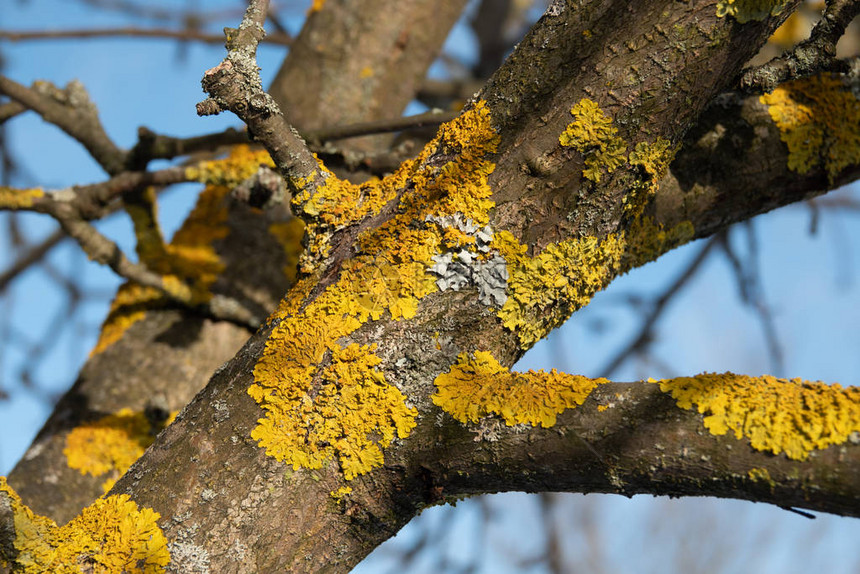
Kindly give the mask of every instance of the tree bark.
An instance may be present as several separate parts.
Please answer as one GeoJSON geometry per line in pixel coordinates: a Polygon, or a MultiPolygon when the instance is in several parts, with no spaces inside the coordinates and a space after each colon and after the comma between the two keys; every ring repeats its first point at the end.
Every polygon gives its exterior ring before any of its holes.
{"type": "MultiPolygon", "coordinates": [[[[502,366],[511,366],[534,341],[524,331],[504,326],[475,288],[436,291],[422,298],[414,316],[395,320],[389,312],[331,341],[341,348],[374,344],[379,371],[418,409],[417,427],[384,450],[385,464],[348,481],[335,459],[309,470],[274,460],[251,436],[264,412],[247,391],[256,382],[254,370],[280,326],[313,306],[363,254],[356,238],[391,224],[420,187],[420,172],[456,163],[470,151],[443,140],[432,144],[417,170],[400,182],[393,199],[375,213],[332,229],[329,250],[313,262],[317,284],[293,294],[290,306],[275,314],[214,377],[112,489],[161,514],[160,525],[171,545],[171,571],[183,572],[206,566],[218,572],[275,571],[346,572],[424,507],[474,494],[506,490],[641,493],[735,497],[857,516],[859,447],[849,441],[800,462],[752,449],[747,441],[707,433],[700,414],[681,408],[654,383],[599,384],[581,407],[566,410],[552,428],[501,425],[498,419],[469,426],[455,421],[432,402],[436,377],[451,370],[461,354],[489,350],[502,366]]],[[[600,289],[618,275],[696,237],[705,237],[764,211],[812,196],[858,177],[856,162],[831,179],[822,165],[800,176],[787,167],[789,154],[765,106],[754,97],[716,97],[732,86],[741,69],[779,23],[779,17],[743,23],[717,16],[715,2],[593,0],[589,2],[555,2],[475,99],[485,103],[498,143],[484,158],[495,166],[487,180],[496,207],[486,215],[496,238],[505,230],[534,258],[571,239],[592,238],[603,243],[624,235],[629,241],[615,267],[598,281],[600,289]],[[627,156],[613,168],[606,161],[589,173],[592,150],[579,151],[561,142],[585,99],[598,105],[627,151],[664,140],[667,150],[684,145],[668,176],[627,156]],[[660,233],[682,227],[684,231],[661,240],[660,233]]],[[[582,304],[560,295],[542,309],[540,332],[558,325],[582,304]]],[[[328,356],[312,365],[318,378],[334,359],[328,356]]],[[[305,211],[307,221],[322,230],[321,215],[305,211]]],[[[418,228],[428,220],[406,222],[418,228]]]]}

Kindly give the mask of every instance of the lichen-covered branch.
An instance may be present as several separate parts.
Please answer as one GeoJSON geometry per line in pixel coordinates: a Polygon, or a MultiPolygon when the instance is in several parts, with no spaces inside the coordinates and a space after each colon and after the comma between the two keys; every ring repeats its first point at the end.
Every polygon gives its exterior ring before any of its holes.
{"type": "MultiPolygon", "coordinates": [[[[314,164],[309,175],[277,154],[306,154],[304,143],[275,141],[276,132],[289,127],[259,87],[252,55],[260,35],[265,3],[252,3],[240,30],[229,33],[230,55],[209,74],[210,110],[230,109],[244,116],[294,190],[293,205],[308,221],[298,283],[268,320],[115,485],[108,496],[130,495],[139,508],[159,512],[174,571],[193,570],[202,561],[217,571],[344,571],[424,507],[457,496],[512,488],[733,496],[856,514],[857,390],[726,374],[624,386],[555,372],[512,373],[507,369],[523,352],[585,304],[616,277],[682,243],[796,197],[783,191],[728,195],[729,186],[692,193],[682,165],[673,188],[664,178],[686,132],[779,22],[786,2],[679,3],[672,0],[555,2],[483,91],[414,158],[385,178],[355,185],[314,164]],[[813,477],[816,490],[797,477],[813,477]]],[[[766,129],[750,130],[773,146],[774,173],[812,178],[829,187],[854,172],[856,161],[844,150],[843,132],[807,124],[802,130],[821,146],[794,146],[800,138],[776,116],[793,112],[796,89],[771,101],[751,101],[766,129]]],[[[176,266],[153,224],[153,209],[141,194],[137,222],[141,258],[176,266]]],[[[802,95],[825,107],[852,92],[832,78],[820,82],[830,95],[802,95]]],[[[228,163],[198,167],[204,181],[238,183],[228,163]]]]}
{"type": "Polygon", "coordinates": [[[627,495],[645,493],[680,496],[691,494],[744,499],[859,517],[857,474],[860,470],[860,442],[857,388],[725,374],[655,382],[607,383],[596,386],[582,406],[559,415],[559,423],[551,429],[533,428],[528,430],[484,423],[480,429],[492,428],[491,442],[482,441],[485,456],[473,456],[475,431],[439,430],[448,438],[444,453],[431,447],[411,461],[428,471],[427,486],[450,498],[498,490],[606,492],[627,495]],[[811,441],[822,441],[817,449],[810,449],[811,441]]]}

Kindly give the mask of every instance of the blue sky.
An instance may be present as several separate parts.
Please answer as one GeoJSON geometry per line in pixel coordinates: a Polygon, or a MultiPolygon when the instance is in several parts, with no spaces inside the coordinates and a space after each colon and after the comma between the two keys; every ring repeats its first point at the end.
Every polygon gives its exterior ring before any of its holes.
{"type": "MultiPolygon", "coordinates": [[[[799,206],[786,208],[755,220],[762,284],[786,356],[782,375],[856,385],[860,366],[860,216],[823,211],[817,234],[810,234],[810,211],[799,206]]],[[[694,519],[707,517],[714,536],[729,537],[754,568],[727,571],[782,572],[854,572],[860,564],[860,521],[823,516],[813,522],[768,506],[739,502],[570,495],[561,506],[568,512],[558,520],[588,514],[608,546],[606,572],[670,572],[667,555],[677,556],[686,532],[695,532],[694,519]],[[753,545],[764,530],[772,533],[768,543],[753,545]]],[[[24,84],[40,78],[63,84],[74,78],[81,80],[98,106],[108,133],[122,146],[132,145],[139,124],[171,135],[195,135],[238,124],[231,115],[198,119],[193,108],[202,97],[199,82],[202,72],[222,59],[222,47],[192,44],[180,60],[176,43],[142,39],[0,43],[5,65],[3,73],[24,84]]],[[[628,363],[614,375],[616,381],[727,370],[752,374],[773,373],[760,325],[751,311],[740,304],[737,286],[725,257],[714,257],[667,311],[653,348],[656,364],[628,363]]],[[[698,241],[616,281],[586,309],[527,354],[520,364],[522,368],[554,368],[596,376],[613,352],[633,335],[638,323],[626,300],[629,294],[659,295],[702,246],[698,241]]],[[[108,294],[119,283],[111,272],[89,262],[70,244],[51,253],[52,266],[104,295],[85,303],[85,312],[66,327],[35,375],[38,383],[51,392],[61,393],[72,381],[93,342],[109,301],[108,294]]],[[[98,181],[105,177],[83,149],[58,130],[31,114],[9,121],[7,135],[23,170],[13,183],[51,188],[98,181]]],[[[12,396],[0,405],[0,474],[7,473],[40,427],[50,409],[19,380],[25,356],[18,346],[4,344],[0,357],[0,387],[12,396]]],[[[51,340],[67,302],[42,270],[35,269],[17,280],[0,309],[15,329],[1,334],[18,342],[51,340]]],[[[128,25],[119,15],[95,11],[69,0],[0,1],[2,27],[14,29],[72,28],[128,25]]],[[[533,535],[534,499],[514,494],[491,500],[505,528],[493,527],[497,550],[526,553],[540,547],[533,535]]],[[[455,562],[475,548],[476,503],[460,504],[456,539],[447,550],[455,562]]],[[[197,188],[183,186],[168,194],[160,206],[165,229],[173,231],[189,209],[197,188]]],[[[99,226],[131,253],[130,227],[125,217],[117,215],[99,226]]],[[[264,80],[272,77],[284,53],[284,47],[262,47],[259,59],[264,80]]],[[[56,227],[46,216],[23,216],[25,235],[42,238],[56,227]]],[[[584,555],[581,526],[567,524],[566,547],[572,555],[584,555]]],[[[512,571],[505,551],[488,555],[482,571],[512,571]]],[[[449,49],[465,54],[472,46],[468,30],[462,25],[451,38],[449,49]]],[[[0,269],[8,263],[10,249],[5,236],[0,237],[0,269]]],[[[736,228],[730,237],[741,252],[746,244],[744,231],[736,228]]],[[[377,562],[365,564],[363,572],[378,572],[386,557],[382,549],[377,562]]],[[[205,6],[240,7],[237,1],[209,2],[205,6]]],[[[428,509],[430,522],[450,510],[428,509]]],[[[393,544],[407,544],[411,535],[407,530],[393,544]]],[[[161,2],[160,6],[191,6],[195,3],[161,2]]],[[[295,2],[294,14],[304,14],[304,5],[295,2]]],[[[858,198],[857,188],[838,192],[858,198]]],[[[698,539],[704,556],[710,541],[698,539]]]]}

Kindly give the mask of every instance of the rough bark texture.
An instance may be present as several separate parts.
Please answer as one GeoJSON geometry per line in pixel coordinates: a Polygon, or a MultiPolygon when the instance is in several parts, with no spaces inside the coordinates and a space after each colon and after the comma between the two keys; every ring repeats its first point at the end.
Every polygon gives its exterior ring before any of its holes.
{"type": "MultiPolygon", "coordinates": [[[[420,86],[427,69],[437,56],[450,29],[459,17],[466,3],[462,0],[446,0],[435,2],[416,0],[389,2],[385,0],[366,0],[359,2],[344,0],[329,0],[318,12],[313,12],[291,47],[291,55],[287,58],[273,81],[270,92],[283,108],[290,123],[301,130],[379,119],[399,117],[420,86]],[[378,15],[368,19],[367,14],[378,15]]],[[[362,152],[380,151],[391,139],[388,135],[343,142],[344,148],[362,152]]]]}
{"type": "MultiPolygon", "coordinates": [[[[160,513],[160,525],[172,547],[171,571],[194,571],[204,562],[214,572],[346,572],[424,507],[474,494],[506,490],[641,493],[734,497],[858,516],[860,447],[850,442],[823,450],[802,463],[752,449],[747,440],[712,435],[702,427],[702,415],[681,408],[654,383],[600,384],[581,407],[564,412],[553,428],[507,427],[497,420],[466,427],[454,421],[431,402],[436,376],[450,369],[460,353],[486,348],[507,367],[529,346],[480,300],[475,289],[437,291],[422,299],[414,318],[371,320],[337,341],[340,346],[375,344],[381,371],[419,409],[418,424],[411,434],[385,450],[385,465],[347,482],[337,462],[329,461],[318,470],[298,469],[267,456],[251,435],[263,412],[246,391],[254,382],[253,371],[281,317],[262,327],[191,402],[113,489],[160,513]],[[353,488],[349,495],[332,495],[345,485],[353,488]]],[[[489,216],[493,231],[507,230],[535,256],[551,244],[582,237],[606,238],[633,231],[643,215],[668,229],[686,222],[693,231],[682,239],[707,236],[769,209],[806,198],[858,177],[856,164],[831,181],[822,167],[800,176],[786,168],[787,152],[776,127],[757,97],[720,96],[779,22],[778,17],[742,24],[716,16],[716,2],[594,0],[554,3],[477,97],[486,101],[499,142],[489,183],[496,206],[489,216]],[[572,119],[571,108],[585,99],[597,102],[629,149],[661,139],[683,149],[653,195],[633,217],[627,205],[633,185],[648,176],[630,162],[603,172],[597,181],[582,176],[588,156],[558,143],[572,119]]],[[[275,85],[302,87],[277,97],[289,103],[287,117],[303,127],[324,119],[370,119],[405,104],[416,90],[417,82],[443,35],[427,40],[395,14],[376,36],[381,41],[359,60],[344,55],[360,48],[346,34],[348,8],[330,0],[312,17],[275,85]],[[398,67],[417,38],[422,48],[396,82],[375,74],[398,67]],[[374,69],[373,82],[362,84],[361,69],[374,69]],[[332,67],[326,49],[338,50],[332,67]]],[[[373,216],[353,222],[332,234],[330,254],[316,271],[320,282],[300,299],[305,310],[336,282],[358,252],[354,239],[363,231],[379,228],[398,214],[393,199],[373,216]]],[[[28,485],[40,453],[31,451],[12,476],[12,483],[34,507],[50,479],[28,485]]],[[[63,519],[93,496],[91,484],[84,498],[50,501],[41,511],[63,519]]],[[[128,348],[136,353],[157,353],[155,330],[142,326],[126,335],[145,342],[128,348]]],[[[658,255],[678,243],[665,242],[646,255],[629,252],[618,273],[658,255]]],[[[462,152],[439,143],[424,164],[441,167],[462,152]]],[[[63,430],[61,409],[34,447],[63,430]]],[[[576,309],[572,302],[554,300],[545,311],[565,316],[576,309]]],[[[416,183],[407,179],[394,198],[408,197],[416,183]]],[[[223,337],[228,348],[240,337],[234,332],[223,337]]],[[[200,357],[194,372],[212,368],[200,357]]],[[[200,344],[211,345],[211,336],[201,330],[200,344]]],[[[170,351],[197,357],[190,347],[170,351]]],[[[95,359],[82,375],[99,371],[95,359]]],[[[94,408],[109,411],[118,405],[105,403],[94,408]]],[[[56,459],[58,446],[43,449],[56,459]]],[[[80,395],[84,382],[66,401],[80,395]]],[[[170,322],[167,312],[156,321],[170,322]]]]}

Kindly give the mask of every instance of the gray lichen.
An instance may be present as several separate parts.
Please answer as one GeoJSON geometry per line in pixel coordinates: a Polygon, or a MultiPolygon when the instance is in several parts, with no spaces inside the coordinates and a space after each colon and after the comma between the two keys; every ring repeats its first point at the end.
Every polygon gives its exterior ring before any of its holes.
{"type": "Polygon", "coordinates": [[[442,227],[453,227],[475,238],[474,246],[470,249],[462,249],[458,252],[444,252],[433,257],[434,264],[429,270],[440,278],[435,283],[442,292],[451,289],[455,291],[471,287],[477,288],[480,302],[486,305],[501,307],[507,299],[506,291],[507,281],[509,277],[505,260],[500,254],[494,253],[490,258],[483,254],[490,254],[493,235],[490,226],[478,227],[471,219],[465,219],[459,214],[444,217],[426,216],[425,221],[432,222],[442,227]]]}

